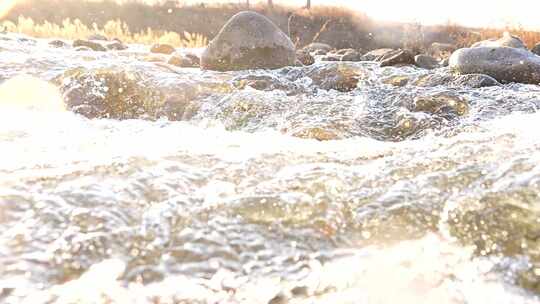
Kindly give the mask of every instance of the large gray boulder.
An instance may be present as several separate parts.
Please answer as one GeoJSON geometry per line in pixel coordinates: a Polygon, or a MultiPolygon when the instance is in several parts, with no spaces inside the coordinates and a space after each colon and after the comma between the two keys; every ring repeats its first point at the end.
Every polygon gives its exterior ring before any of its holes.
{"type": "Polygon", "coordinates": [[[460,49],[453,53],[449,61],[450,68],[462,74],[485,74],[490,76],[502,83],[508,83],[512,82],[532,84],[540,84],[540,56],[537,56],[527,50],[517,48],[505,47],[477,47],[475,48],[466,48],[460,49]]]}
{"type": "Polygon", "coordinates": [[[519,37],[510,35],[508,32],[505,32],[501,38],[497,39],[491,39],[478,42],[473,44],[471,47],[509,47],[514,48],[527,49],[526,45],[523,42],[519,37]]]}
{"type": "Polygon", "coordinates": [[[289,37],[267,18],[255,12],[245,11],[234,15],[225,25],[214,39],[210,43],[202,55],[201,60],[201,69],[224,71],[233,70],[260,69],[274,69],[294,65],[296,60],[295,48],[289,37]]]}

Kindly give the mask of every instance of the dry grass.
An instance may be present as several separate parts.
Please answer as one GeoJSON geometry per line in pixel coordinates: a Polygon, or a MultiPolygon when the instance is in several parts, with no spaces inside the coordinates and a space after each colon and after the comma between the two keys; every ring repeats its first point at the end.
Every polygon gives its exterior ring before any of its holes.
{"type": "Polygon", "coordinates": [[[534,47],[538,43],[540,42],[540,32],[526,30],[520,26],[508,26],[505,28],[498,29],[492,28],[485,28],[469,29],[453,24],[449,24],[442,27],[441,30],[449,35],[455,42],[458,47],[468,47],[476,42],[493,38],[501,38],[504,32],[508,32],[515,36],[520,37],[525,44],[530,48],[534,47]]]}
{"type": "Polygon", "coordinates": [[[194,48],[203,47],[208,44],[208,39],[201,34],[185,32],[181,34],[170,31],[156,31],[149,28],[145,31],[136,33],[132,33],[126,23],[120,20],[108,20],[102,28],[94,23],[90,26],[85,25],[78,19],[64,19],[60,25],[45,21],[42,23],[37,23],[32,19],[20,15],[16,22],[5,21],[1,24],[7,31],[12,32],[20,33],[39,38],[56,38],[72,40],[79,39],[87,39],[90,35],[97,34],[103,35],[110,38],[117,38],[127,43],[155,44],[153,43],[169,44],[175,47],[184,48],[194,48]]]}

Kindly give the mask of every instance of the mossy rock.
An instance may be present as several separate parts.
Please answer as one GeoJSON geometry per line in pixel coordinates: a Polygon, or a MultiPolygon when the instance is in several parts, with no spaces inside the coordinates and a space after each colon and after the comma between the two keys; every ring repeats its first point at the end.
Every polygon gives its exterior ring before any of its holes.
{"type": "Polygon", "coordinates": [[[92,118],[132,119],[139,118],[155,118],[156,112],[163,100],[162,94],[145,86],[142,75],[124,70],[99,69],[89,70],[82,68],[70,70],[54,80],[59,86],[64,95],[64,100],[68,109],[76,113],[92,118]]]}

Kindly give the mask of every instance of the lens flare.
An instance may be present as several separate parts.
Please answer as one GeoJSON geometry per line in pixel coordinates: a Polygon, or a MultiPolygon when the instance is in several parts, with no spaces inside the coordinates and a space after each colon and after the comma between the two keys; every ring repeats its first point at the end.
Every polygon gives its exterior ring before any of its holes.
{"type": "Polygon", "coordinates": [[[3,0],[1,1],[0,2],[0,18],[2,18],[7,15],[12,8],[18,3],[22,2],[24,0],[3,0]]]}
{"type": "Polygon", "coordinates": [[[0,85],[0,108],[5,109],[28,110],[33,110],[43,112],[60,112],[66,110],[62,99],[62,96],[58,88],[46,81],[38,79],[34,77],[25,75],[20,75],[6,81],[0,85]]]}

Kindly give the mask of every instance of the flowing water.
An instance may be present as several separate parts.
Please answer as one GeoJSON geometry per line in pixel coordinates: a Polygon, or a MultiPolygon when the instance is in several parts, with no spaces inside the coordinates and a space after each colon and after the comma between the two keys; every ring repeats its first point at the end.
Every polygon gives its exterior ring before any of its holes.
{"type": "Polygon", "coordinates": [[[110,53],[80,52],[49,47],[47,41],[4,35],[0,41],[0,166],[0,303],[481,303],[540,303],[540,96],[540,86],[515,84],[475,89],[456,86],[417,86],[411,82],[425,75],[447,75],[445,68],[430,72],[412,67],[379,67],[374,63],[319,63],[312,67],[292,67],[274,71],[213,72],[149,62],[141,46],[132,46],[126,51],[110,53]],[[108,96],[113,93],[144,97],[143,113],[121,111],[109,117],[90,119],[63,109],[59,93],[41,80],[55,82],[66,96],[108,96]],[[97,72],[106,69],[136,80],[129,86],[113,87],[97,72]],[[395,86],[384,83],[389,77],[410,79],[409,85],[395,86]]]}

